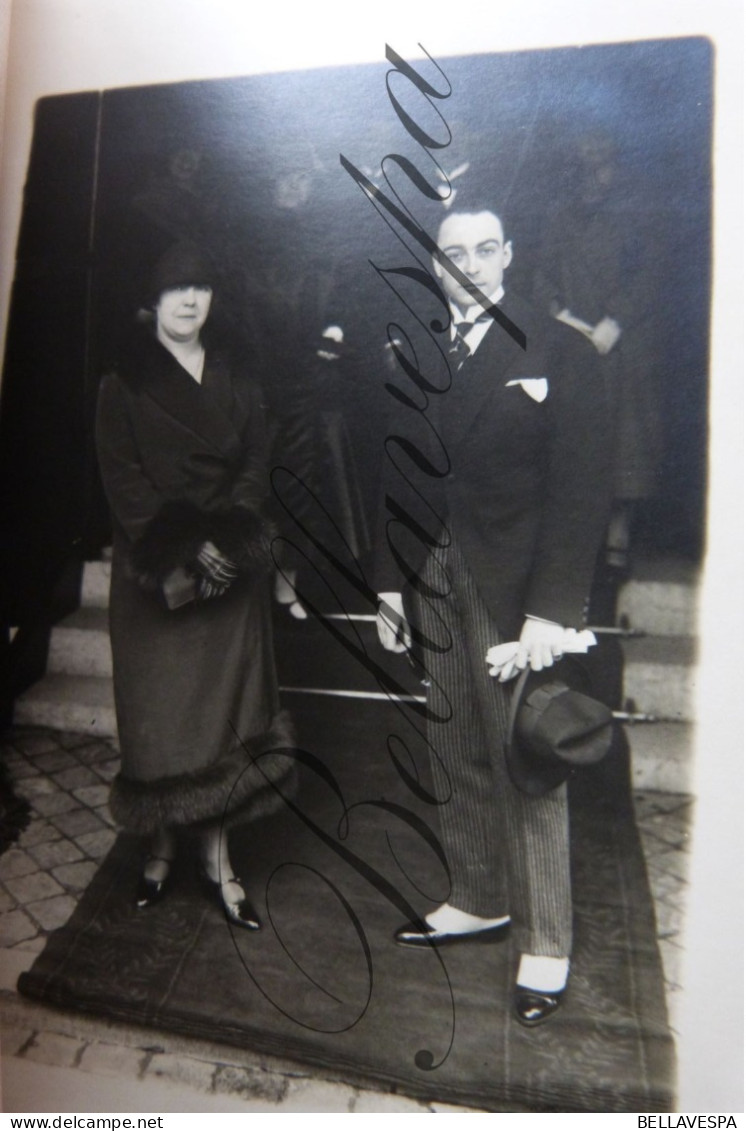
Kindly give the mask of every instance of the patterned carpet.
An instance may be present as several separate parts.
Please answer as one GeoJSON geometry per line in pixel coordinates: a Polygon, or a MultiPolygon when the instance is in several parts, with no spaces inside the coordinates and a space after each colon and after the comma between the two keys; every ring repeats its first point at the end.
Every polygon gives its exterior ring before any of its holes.
{"type": "Polygon", "coordinates": [[[67,925],[55,933],[18,988],[35,998],[109,1018],[132,1021],[306,1061],[346,1080],[382,1082],[411,1094],[491,1108],[510,1102],[548,1111],[672,1111],[673,1044],[668,1030],[652,906],[633,814],[615,776],[624,774],[623,758],[577,783],[572,803],[576,936],[571,983],[562,1011],[540,1030],[524,1031],[509,1015],[510,992],[517,958],[511,945],[466,945],[439,952],[406,951],[391,945],[391,933],[402,920],[444,898],[448,882],[426,838],[433,816],[405,787],[385,751],[380,725],[373,726],[370,705],[311,703],[298,720],[309,758],[299,799],[280,818],[237,835],[233,856],[268,927],[257,936],[232,931],[198,886],[189,854],[184,853],[170,898],[144,915],[133,910],[130,899],[142,849],[130,839],[120,836],[67,925]]]}

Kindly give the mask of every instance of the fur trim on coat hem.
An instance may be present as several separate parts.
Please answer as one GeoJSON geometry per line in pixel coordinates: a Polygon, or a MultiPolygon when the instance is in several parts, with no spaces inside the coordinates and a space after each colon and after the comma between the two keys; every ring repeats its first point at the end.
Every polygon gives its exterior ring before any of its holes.
{"type": "Polygon", "coordinates": [[[269,731],[247,740],[213,765],[199,773],[144,782],[126,778],[120,773],[111,785],[110,810],[116,822],[128,831],[148,835],[167,827],[190,826],[221,821],[231,826],[269,815],[281,809],[285,798],[294,796],[296,782],[295,734],[287,712],[283,711],[276,715],[269,731]]]}
{"type": "Polygon", "coordinates": [[[172,501],[165,504],[151,520],[140,537],[131,548],[131,562],[134,573],[145,588],[157,588],[175,568],[194,568],[200,548],[205,541],[212,541],[220,551],[233,561],[241,574],[257,576],[268,572],[272,564],[271,544],[276,532],[272,523],[258,513],[243,507],[235,507],[224,513],[203,511],[188,501],[172,501]]]}

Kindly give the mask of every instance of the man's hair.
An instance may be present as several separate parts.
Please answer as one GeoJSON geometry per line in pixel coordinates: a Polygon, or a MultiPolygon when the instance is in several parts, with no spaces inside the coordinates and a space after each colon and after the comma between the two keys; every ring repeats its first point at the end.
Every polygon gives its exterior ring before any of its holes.
{"type": "Polygon", "coordinates": [[[503,233],[503,237],[506,241],[510,238],[508,234],[509,229],[504,210],[496,205],[494,201],[489,196],[476,194],[463,189],[459,189],[451,206],[443,211],[439,221],[438,228],[452,215],[473,215],[486,212],[491,214],[500,221],[503,233]]]}

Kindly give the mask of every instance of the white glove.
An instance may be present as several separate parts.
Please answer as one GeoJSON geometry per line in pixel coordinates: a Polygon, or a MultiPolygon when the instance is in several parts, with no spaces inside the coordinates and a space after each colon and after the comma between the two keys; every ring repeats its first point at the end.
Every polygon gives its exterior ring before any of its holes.
{"type": "MultiPolygon", "coordinates": [[[[344,339],[344,333],[341,327],[334,325],[330,325],[322,332],[321,337],[330,341],[330,343],[342,343],[344,339]]],[[[339,351],[334,351],[333,346],[330,345],[329,349],[317,349],[317,356],[325,360],[337,360],[339,357],[339,351]]]]}
{"type": "Polygon", "coordinates": [[[590,339],[596,348],[599,354],[604,355],[610,352],[616,344],[621,334],[621,329],[618,323],[613,319],[606,315],[593,329],[590,339]]]}
{"type": "MultiPolygon", "coordinates": [[[[588,629],[578,630],[570,628],[561,630],[561,641],[557,641],[552,630],[558,627],[550,622],[534,621],[527,619],[524,629],[527,637],[537,638],[540,636],[550,641],[552,663],[562,655],[585,653],[597,643],[595,635],[588,629]],[[550,631],[544,633],[540,627],[536,630],[527,628],[528,623],[543,626],[550,631]]],[[[526,650],[527,661],[533,666],[538,660],[538,650],[531,649],[535,654],[533,659],[528,653],[529,645],[522,632],[522,641],[508,642],[493,646],[487,650],[485,659],[489,667],[489,674],[504,682],[514,677],[526,665],[525,661],[519,666],[519,650],[524,646],[526,650]]]]}
{"type": "Polygon", "coordinates": [[[490,669],[490,674],[496,676],[500,682],[505,682],[514,677],[518,672],[529,666],[535,671],[539,671],[550,666],[563,655],[563,642],[566,631],[562,625],[541,620],[526,618],[523,626],[515,653],[506,661],[490,669]]]}
{"type": "Polygon", "coordinates": [[[404,613],[402,594],[398,592],[386,592],[379,594],[379,605],[376,620],[376,624],[379,640],[383,647],[388,651],[399,653],[411,650],[412,640],[410,627],[404,613]]]}

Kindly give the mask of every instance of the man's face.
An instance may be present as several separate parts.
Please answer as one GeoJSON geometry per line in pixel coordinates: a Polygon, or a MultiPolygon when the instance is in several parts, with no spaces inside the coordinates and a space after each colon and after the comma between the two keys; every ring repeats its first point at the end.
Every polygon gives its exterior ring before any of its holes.
{"type": "Polygon", "coordinates": [[[504,272],[512,260],[512,242],[504,240],[502,225],[498,217],[489,210],[477,213],[458,213],[448,216],[439,227],[438,246],[470,281],[468,287],[461,286],[437,261],[433,264],[435,273],[442,283],[447,297],[459,307],[464,308],[474,303],[476,291],[487,297],[494,293],[502,284],[504,272]]]}

